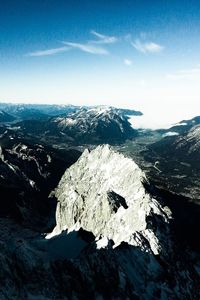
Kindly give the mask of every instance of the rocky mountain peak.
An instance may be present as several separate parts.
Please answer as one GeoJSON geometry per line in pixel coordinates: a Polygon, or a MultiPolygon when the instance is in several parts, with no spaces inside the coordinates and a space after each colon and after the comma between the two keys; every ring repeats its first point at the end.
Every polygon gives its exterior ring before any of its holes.
{"type": "Polygon", "coordinates": [[[86,149],[79,160],[65,172],[54,194],[58,200],[56,215],[56,220],[57,224],[53,232],[49,237],[56,235],[67,229],[69,231],[83,229],[93,233],[96,238],[98,247],[105,247],[108,240],[112,240],[115,248],[123,242],[133,245],[141,246],[141,236],[150,243],[150,248],[155,254],[159,253],[161,248],[155,233],[149,226],[148,220],[153,216],[158,216],[162,218],[163,222],[167,224],[170,217],[170,211],[162,207],[159,203],[148,194],[143,184],[146,180],[145,174],[141,170],[134,161],[114,151],[107,145],[103,145],[90,152],[86,149]]]}
{"type": "MultiPolygon", "coordinates": [[[[1,270],[0,275],[2,283],[0,289],[0,299],[112,299],[162,300],[167,299],[199,300],[199,278],[194,268],[187,264],[182,251],[175,247],[170,225],[171,214],[169,209],[163,206],[157,198],[153,198],[146,188],[148,182],[144,174],[134,161],[114,151],[108,145],[102,145],[91,151],[85,150],[79,160],[66,171],[54,193],[57,199],[56,226],[49,238],[44,240],[44,236],[13,222],[7,218],[0,220],[0,231],[2,238],[0,242],[2,253],[0,257],[1,270]]],[[[24,152],[28,153],[23,143],[13,148],[14,153],[24,156],[24,152]]],[[[46,210],[47,202],[39,198],[37,209],[44,202],[46,210]]],[[[35,214],[34,209],[32,213],[28,215],[31,220],[35,214]]]]}

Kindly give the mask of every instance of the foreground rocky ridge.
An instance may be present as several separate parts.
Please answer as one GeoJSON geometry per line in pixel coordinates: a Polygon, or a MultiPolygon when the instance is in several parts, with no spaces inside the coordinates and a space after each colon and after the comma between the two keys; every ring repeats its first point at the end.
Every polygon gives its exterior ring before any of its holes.
{"type": "Polygon", "coordinates": [[[14,139],[8,139],[4,137],[1,139],[0,148],[0,191],[1,195],[0,208],[0,216],[2,217],[9,216],[16,220],[29,224],[37,225],[38,229],[46,225],[51,208],[51,204],[48,198],[48,195],[52,189],[56,187],[65,169],[77,160],[80,155],[78,151],[72,150],[66,150],[66,154],[65,161],[57,157],[55,152],[39,144],[31,145],[26,142],[26,141],[14,139]]]}
{"type": "Polygon", "coordinates": [[[66,171],[52,196],[57,197],[56,226],[53,232],[45,238],[34,232],[16,225],[8,219],[2,219],[0,229],[1,233],[0,278],[0,299],[38,299],[42,300],[81,299],[133,299],[140,300],[169,299],[198,300],[200,295],[198,287],[199,279],[198,274],[179,249],[171,228],[171,212],[164,204],[146,189],[147,181],[144,174],[133,161],[113,151],[107,146],[100,146],[90,152],[86,149],[79,160],[66,171]]]}

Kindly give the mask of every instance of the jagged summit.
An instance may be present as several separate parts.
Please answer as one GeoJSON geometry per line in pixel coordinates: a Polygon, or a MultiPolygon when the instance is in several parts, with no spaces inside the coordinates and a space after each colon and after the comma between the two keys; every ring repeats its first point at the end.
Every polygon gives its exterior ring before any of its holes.
{"type": "Polygon", "coordinates": [[[139,233],[148,240],[152,251],[157,254],[160,248],[156,234],[148,227],[147,216],[158,215],[162,217],[164,222],[168,222],[170,215],[169,211],[161,207],[159,203],[148,194],[145,189],[143,183],[146,179],[145,175],[133,160],[125,157],[121,154],[115,152],[107,145],[103,145],[90,152],[86,149],[76,164],[66,170],[55,192],[58,202],[56,215],[57,225],[52,234],[59,234],[62,230],[66,230],[70,231],[74,229],[78,230],[81,226],[85,230],[92,232],[99,241],[97,243],[101,244],[101,239],[106,240],[113,240],[115,247],[123,242],[133,245],[138,245],[138,240],[135,236],[139,233]]]}
{"type": "Polygon", "coordinates": [[[90,152],[86,150],[75,164],[67,169],[54,193],[57,199],[56,226],[51,234],[46,237],[53,241],[62,231],[62,234],[83,230],[92,234],[96,240],[80,254],[81,262],[81,272],[89,274],[85,277],[91,276],[93,284],[97,282],[99,276],[92,271],[95,264],[98,270],[103,269],[103,275],[101,272],[101,280],[104,284],[100,294],[106,285],[109,291],[111,289],[105,284],[114,278],[116,274],[120,274],[118,281],[114,283],[115,289],[125,294],[117,297],[114,290],[110,299],[139,299],[143,300],[166,299],[198,299],[196,286],[197,280],[191,281],[190,276],[197,278],[194,270],[186,271],[184,265],[175,254],[176,253],[170,225],[171,221],[171,211],[147,191],[145,187],[149,184],[144,174],[134,161],[114,151],[107,145],[101,145],[90,152]],[[186,292],[184,282],[188,282],[186,292]],[[131,288],[127,290],[129,283],[131,288]]]}

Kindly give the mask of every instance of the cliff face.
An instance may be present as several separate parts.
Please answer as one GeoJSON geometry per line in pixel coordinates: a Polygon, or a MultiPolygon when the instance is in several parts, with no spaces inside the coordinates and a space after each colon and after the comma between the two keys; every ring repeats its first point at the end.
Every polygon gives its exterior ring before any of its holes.
{"type": "Polygon", "coordinates": [[[75,230],[82,228],[93,233],[97,239],[101,239],[97,242],[101,244],[100,240],[113,240],[115,247],[124,241],[131,245],[137,245],[134,235],[139,233],[147,239],[151,246],[151,250],[158,255],[160,247],[156,235],[148,226],[148,217],[155,216],[162,218],[165,226],[169,222],[170,216],[170,211],[166,208],[161,207],[161,205],[147,193],[143,185],[146,180],[144,173],[141,170],[134,162],[120,154],[114,152],[107,146],[99,146],[90,153],[86,150],[76,164],[66,170],[54,194],[58,200],[56,215],[57,224],[53,234],[57,234],[64,230],[68,229],[68,231],[75,230]]]}
{"type": "Polygon", "coordinates": [[[53,299],[57,300],[66,299],[99,299],[174,300],[198,300],[200,296],[198,287],[199,281],[198,275],[178,247],[171,229],[171,211],[148,192],[145,187],[147,182],[144,174],[133,161],[113,151],[107,146],[100,146],[90,152],[86,150],[75,164],[67,169],[53,195],[57,198],[56,225],[52,233],[45,238],[11,223],[7,219],[0,222],[0,230],[1,241],[0,270],[0,299],[53,299]]]}
{"type": "MultiPolygon", "coordinates": [[[[180,260],[177,264],[176,254],[177,250],[174,246],[170,225],[171,213],[168,207],[162,205],[147,192],[144,186],[146,179],[144,174],[133,161],[113,151],[107,146],[100,146],[90,152],[86,150],[74,165],[67,169],[55,191],[55,195],[58,200],[56,214],[56,227],[48,238],[55,236],[66,230],[70,232],[82,229],[93,234],[95,238],[95,256],[101,265],[106,263],[105,268],[109,268],[111,260],[115,262],[117,270],[121,270],[120,280],[124,277],[140,299],[183,299],[196,297],[196,291],[190,289],[196,282],[190,280],[188,270],[186,272],[184,265],[180,260]],[[108,255],[101,262],[102,248],[108,255]],[[187,289],[183,283],[188,280],[187,289]]],[[[194,269],[191,276],[196,277],[194,269]]],[[[106,281],[105,274],[101,277],[106,281]]]]}
{"type": "Polygon", "coordinates": [[[65,160],[58,158],[53,151],[38,144],[32,145],[20,142],[15,144],[15,139],[6,141],[1,140],[0,149],[0,193],[1,197],[0,206],[0,217],[10,217],[21,222],[25,222],[26,225],[31,225],[42,231],[48,220],[50,212],[52,206],[48,198],[48,196],[51,190],[56,187],[66,167],[75,162],[80,155],[75,151],[66,151],[65,160]]]}

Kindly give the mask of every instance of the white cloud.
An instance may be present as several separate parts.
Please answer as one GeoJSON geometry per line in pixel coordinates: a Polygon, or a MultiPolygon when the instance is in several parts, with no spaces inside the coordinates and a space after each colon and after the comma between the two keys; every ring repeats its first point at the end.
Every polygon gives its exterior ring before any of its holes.
{"type": "Polygon", "coordinates": [[[131,42],[131,45],[138,51],[142,53],[148,53],[146,52],[153,53],[157,53],[161,52],[164,48],[164,47],[160,45],[153,42],[142,42],[142,41],[138,39],[133,42],[131,42]]]}
{"type": "Polygon", "coordinates": [[[91,34],[92,34],[99,39],[95,41],[91,41],[91,43],[98,44],[112,44],[117,42],[118,40],[117,38],[113,36],[109,36],[102,34],[99,33],[93,30],[91,30],[91,34]]]}
{"type": "Polygon", "coordinates": [[[179,133],[171,131],[168,132],[164,134],[163,133],[163,137],[168,137],[175,136],[179,135],[179,133]]]}
{"type": "Polygon", "coordinates": [[[65,52],[69,50],[71,48],[69,47],[64,46],[66,47],[53,48],[51,49],[41,50],[29,53],[26,55],[29,56],[37,57],[44,56],[48,56],[53,55],[59,53],[65,52]]]}
{"type": "Polygon", "coordinates": [[[166,78],[172,80],[180,80],[184,79],[193,80],[200,79],[200,67],[196,67],[198,68],[193,68],[189,69],[179,70],[173,73],[169,74],[166,75],[166,78]]]}
{"type": "Polygon", "coordinates": [[[88,41],[84,43],[70,42],[64,41],[61,43],[67,46],[62,47],[49,49],[36,51],[26,54],[26,56],[33,56],[37,57],[42,56],[48,56],[64,52],[71,50],[75,48],[81,50],[81,51],[93,54],[105,55],[109,54],[109,51],[100,45],[112,44],[117,42],[119,40],[114,36],[108,36],[97,32],[93,30],[91,30],[91,34],[93,34],[97,39],[98,40],[94,40],[88,41]]]}
{"type": "Polygon", "coordinates": [[[132,60],[125,58],[124,60],[124,64],[128,66],[131,66],[132,64],[132,60]]]}
{"type": "Polygon", "coordinates": [[[86,44],[81,43],[65,42],[65,41],[62,43],[72,48],[75,48],[81,50],[81,51],[93,54],[106,55],[110,53],[105,49],[103,47],[97,46],[91,45],[93,44],[85,43],[86,44]]]}

